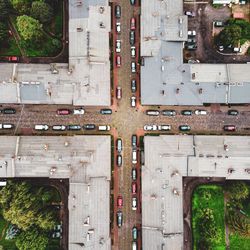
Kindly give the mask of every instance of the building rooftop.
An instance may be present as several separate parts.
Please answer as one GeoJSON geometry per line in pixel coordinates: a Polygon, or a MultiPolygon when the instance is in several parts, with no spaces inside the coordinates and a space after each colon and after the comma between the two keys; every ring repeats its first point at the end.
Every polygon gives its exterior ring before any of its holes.
{"type": "Polygon", "coordinates": [[[189,64],[183,63],[183,49],[184,43],[187,39],[187,16],[183,16],[183,0],[167,1],[169,0],[159,1],[142,0],[141,15],[141,55],[144,59],[144,65],[141,66],[141,100],[143,105],[202,105],[205,103],[221,103],[230,104],[250,103],[250,96],[247,94],[250,90],[250,81],[248,74],[250,67],[250,63],[244,64],[189,64]],[[177,35],[182,33],[182,37],[177,35]]]}
{"type": "Polygon", "coordinates": [[[109,33],[111,29],[111,11],[107,0],[81,1],[69,0],[69,63],[51,64],[12,64],[6,63],[0,64],[0,103],[50,104],[96,105],[106,106],[110,106],[110,72],[109,49],[109,33]]]}
{"type": "Polygon", "coordinates": [[[144,136],[145,163],[142,167],[142,172],[141,176],[142,184],[142,231],[143,249],[183,249],[183,189],[182,178],[186,176],[203,177],[223,177],[227,179],[250,179],[250,176],[245,169],[249,169],[250,155],[250,137],[242,136],[206,136],[168,135],[163,135],[159,136],[144,136]]]}
{"type": "Polygon", "coordinates": [[[111,249],[110,228],[110,200],[111,156],[110,150],[111,144],[109,136],[62,136],[64,137],[52,136],[33,137],[25,136],[1,136],[0,153],[0,177],[37,177],[59,178],[69,178],[69,201],[68,205],[69,215],[69,250],[75,250],[82,249],[79,244],[84,244],[85,248],[98,249],[111,249]]]}

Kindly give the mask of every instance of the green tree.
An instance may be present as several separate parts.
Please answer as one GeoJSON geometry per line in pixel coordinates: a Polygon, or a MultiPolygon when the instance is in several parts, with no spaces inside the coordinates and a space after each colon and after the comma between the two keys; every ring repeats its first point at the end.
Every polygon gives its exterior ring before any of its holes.
{"type": "Polygon", "coordinates": [[[23,39],[27,41],[28,40],[37,41],[41,39],[43,35],[42,24],[37,20],[31,17],[25,15],[17,17],[17,27],[20,34],[23,38],[23,39]]]}
{"type": "Polygon", "coordinates": [[[31,5],[31,0],[11,0],[12,5],[13,7],[20,15],[29,14],[30,9],[31,5]]]}
{"type": "Polygon", "coordinates": [[[8,1],[9,0],[0,0],[0,19],[4,19],[8,16],[10,7],[8,1]]]}
{"type": "Polygon", "coordinates": [[[53,11],[51,6],[48,4],[44,2],[35,1],[32,3],[31,12],[31,16],[36,19],[40,21],[42,23],[49,23],[52,19],[53,15],[53,11]]]}
{"type": "Polygon", "coordinates": [[[2,44],[5,40],[6,42],[6,40],[8,37],[8,31],[7,27],[5,23],[0,22],[0,44],[2,44]]]}
{"type": "MultiPolygon", "coordinates": [[[[247,199],[249,195],[249,189],[247,184],[243,181],[232,181],[234,182],[230,182],[226,185],[225,189],[228,194],[230,199],[237,201],[241,201],[247,199]]],[[[234,203],[233,200],[232,202],[234,203]]]]}
{"type": "Polygon", "coordinates": [[[48,237],[45,233],[37,231],[35,228],[29,229],[31,230],[21,232],[16,241],[16,245],[19,250],[45,250],[48,245],[48,241],[49,241],[48,237]]]}
{"type": "Polygon", "coordinates": [[[217,37],[217,43],[223,44],[226,47],[230,45],[236,45],[241,37],[242,29],[237,25],[233,24],[233,25],[228,26],[223,29],[219,34],[217,37]]]}

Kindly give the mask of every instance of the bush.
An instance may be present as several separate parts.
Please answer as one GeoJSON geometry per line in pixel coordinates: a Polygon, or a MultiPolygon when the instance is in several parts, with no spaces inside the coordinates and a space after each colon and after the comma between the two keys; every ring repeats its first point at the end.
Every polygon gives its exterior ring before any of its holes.
{"type": "Polygon", "coordinates": [[[53,11],[50,5],[44,2],[42,2],[36,1],[32,3],[31,14],[32,17],[38,20],[42,23],[47,23],[51,22],[53,15],[53,11]]]}

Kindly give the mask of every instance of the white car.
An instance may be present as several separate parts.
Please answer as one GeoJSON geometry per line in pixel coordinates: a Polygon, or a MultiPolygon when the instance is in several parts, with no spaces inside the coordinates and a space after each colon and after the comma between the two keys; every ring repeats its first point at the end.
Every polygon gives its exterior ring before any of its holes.
{"type": "Polygon", "coordinates": [[[195,110],[195,112],[193,112],[197,115],[207,115],[207,111],[205,110],[195,110]]]}
{"type": "Polygon", "coordinates": [[[136,64],[133,60],[131,63],[131,71],[132,73],[136,73],[136,64]]]}
{"type": "Polygon", "coordinates": [[[62,131],[66,130],[66,126],[62,125],[53,125],[52,128],[52,130],[58,131],[62,131]]]}
{"type": "Polygon", "coordinates": [[[196,31],[194,30],[190,31],[188,31],[188,36],[196,36],[196,31]]]}
{"type": "Polygon", "coordinates": [[[134,58],[135,58],[136,54],[136,47],[135,46],[131,46],[131,57],[134,58]]]}
{"type": "Polygon", "coordinates": [[[137,198],[136,197],[132,197],[132,210],[135,210],[133,211],[137,210],[137,198]]]}
{"type": "Polygon", "coordinates": [[[121,40],[116,40],[116,52],[119,53],[121,52],[121,40]]]}
{"type": "Polygon", "coordinates": [[[74,109],[73,112],[74,115],[83,115],[85,112],[86,111],[82,108],[78,109],[74,109]]]}
{"type": "Polygon", "coordinates": [[[122,23],[118,22],[116,24],[116,32],[119,33],[121,32],[121,24],[122,23]]]}
{"type": "Polygon", "coordinates": [[[0,129],[10,129],[14,128],[14,125],[12,124],[0,124],[0,129]]]}
{"type": "Polygon", "coordinates": [[[157,129],[157,125],[145,125],[144,128],[145,131],[156,131],[157,129]]]}
{"type": "Polygon", "coordinates": [[[131,107],[136,107],[136,98],[137,97],[133,96],[131,98],[131,107]]]}
{"type": "Polygon", "coordinates": [[[171,130],[171,125],[159,125],[158,128],[158,130],[162,130],[165,131],[163,130],[167,131],[171,130]]]}

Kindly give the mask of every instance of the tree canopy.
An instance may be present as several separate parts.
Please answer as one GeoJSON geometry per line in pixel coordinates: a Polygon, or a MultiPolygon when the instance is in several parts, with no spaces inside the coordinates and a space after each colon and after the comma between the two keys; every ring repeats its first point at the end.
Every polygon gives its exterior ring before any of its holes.
{"type": "Polygon", "coordinates": [[[20,34],[23,38],[23,39],[27,41],[30,40],[30,41],[33,40],[37,41],[42,38],[43,34],[42,25],[39,21],[33,18],[26,15],[21,16],[17,17],[17,27],[20,34]]]}
{"type": "Polygon", "coordinates": [[[28,14],[30,10],[31,4],[31,0],[11,0],[12,5],[15,10],[21,15],[28,14]]]}
{"type": "Polygon", "coordinates": [[[218,42],[218,43],[222,44],[227,47],[227,46],[232,45],[234,45],[233,46],[238,44],[239,40],[241,37],[242,30],[240,26],[234,24],[229,26],[228,26],[223,29],[219,34],[217,38],[218,42]]]}
{"type": "Polygon", "coordinates": [[[48,4],[44,2],[38,1],[34,1],[32,4],[31,11],[31,13],[30,11],[32,17],[38,20],[42,23],[49,23],[52,19],[53,15],[53,11],[51,6],[48,4]]]}
{"type": "Polygon", "coordinates": [[[3,20],[8,16],[10,8],[8,0],[0,0],[0,19],[3,20]]]}
{"type": "Polygon", "coordinates": [[[5,23],[0,22],[0,44],[2,44],[8,37],[8,31],[7,27],[5,23]]]}

